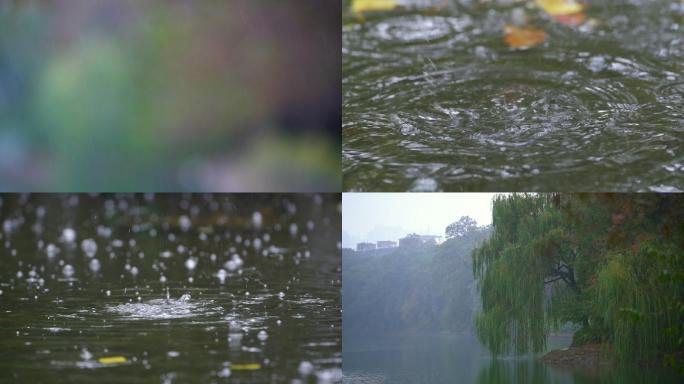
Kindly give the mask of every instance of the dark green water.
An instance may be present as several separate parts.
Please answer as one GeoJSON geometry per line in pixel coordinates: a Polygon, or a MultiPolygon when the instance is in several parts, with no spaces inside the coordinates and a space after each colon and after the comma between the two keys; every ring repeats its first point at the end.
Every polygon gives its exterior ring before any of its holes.
{"type": "MultiPolygon", "coordinates": [[[[598,371],[582,371],[552,368],[540,363],[532,356],[516,356],[493,359],[473,335],[442,335],[420,334],[408,336],[359,338],[349,337],[345,333],[343,356],[344,383],[375,384],[386,383],[409,384],[432,383],[436,384],[445,383],[557,383],[561,384],[580,383],[678,383],[676,375],[669,371],[638,368],[622,369],[602,369],[598,371]]],[[[553,349],[565,347],[572,341],[569,337],[550,337],[549,348],[553,349]]]]}
{"type": "Polygon", "coordinates": [[[399,0],[408,10],[366,16],[363,22],[348,14],[343,25],[343,188],[352,191],[478,191],[684,191],[684,5],[679,1],[616,0],[612,1],[590,0],[587,15],[593,21],[574,28],[551,20],[530,2],[453,0],[444,1],[399,0]],[[512,50],[502,40],[504,24],[510,22],[515,8],[523,9],[530,19],[529,23],[547,31],[545,44],[526,51],[512,50]],[[425,5],[438,5],[437,11],[420,7],[425,5]]]}
{"type": "Polygon", "coordinates": [[[214,382],[256,383],[261,382],[335,382],[341,377],[340,218],[339,195],[259,195],[49,196],[1,196],[0,301],[0,382],[159,382],[163,383],[214,382]],[[121,356],[120,362],[104,363],[99,358],[121,356]]]}

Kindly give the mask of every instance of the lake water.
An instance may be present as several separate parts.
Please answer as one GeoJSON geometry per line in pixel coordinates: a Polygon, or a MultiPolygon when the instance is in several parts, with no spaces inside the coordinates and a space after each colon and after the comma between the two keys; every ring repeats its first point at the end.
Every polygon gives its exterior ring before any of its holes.
{"type": "Polygon", "coordinates": [[[533,5],[535,1],[397,0],[405,9],[356,17],[347,13],[343,27],[343,190],[443,191],[680,191],[684,189],[684,7],[680,1],[651,0],[590,0],[586,11],[587,23],[574,27],[554,21],[533,5]],[[503,27],[522,13],[527,16],[529,24],[546,31],[544,44],[526,51],[509,48],[503,41],[503,27]]]}
{"type": "MultiPolygon", "coordinates": [[[[467,383],[596,383],[677,383],[682,378],[669,371],[638,368],[624,369],[603,369],[599,371],[582,371],[553,368],[538,362],[535,356],[512,356],[493,359],[473,335],[437,335],[424,333],[391,337],[378,336],[359,338],[345,335],[343,346],[343,357],[344,383],[374,384],[467,383]]],[[[550,337],[548,345],[550,349],[562,348],[570,344],[571,337],[550,337]]]]}
{"type": "Polygon", "coordinates": [[[270,382],[332,383],[341,379],[340,222],[339,195],[128,195],[114,196],[66,195],[4,195],[0,199],[2,229],[0,255],[0,382],[158,382],[162,383],[213,382],[255,383],[270,382]]]}

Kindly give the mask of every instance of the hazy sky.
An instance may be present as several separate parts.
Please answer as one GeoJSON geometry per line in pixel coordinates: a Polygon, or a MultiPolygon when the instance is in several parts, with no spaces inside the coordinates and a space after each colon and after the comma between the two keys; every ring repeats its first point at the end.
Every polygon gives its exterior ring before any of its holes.
{"type": "Polygon", "coordinates": [[[343,193],[343,246],[348,247],[353,247],[355,242],[362,241],[394,240],[398,238],[387,238],[408,233],[444,235],[444,230],[447,225],[466,215],[475,219],[479,225],[487,225],[491,223],[491,200],[495,194],[487,193],[343,193]]]}

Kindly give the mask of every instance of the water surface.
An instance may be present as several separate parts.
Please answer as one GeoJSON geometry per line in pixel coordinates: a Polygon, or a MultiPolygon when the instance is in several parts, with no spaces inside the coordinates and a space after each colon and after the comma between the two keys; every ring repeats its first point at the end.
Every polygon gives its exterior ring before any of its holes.
{"type": "Polygon", "coordinates": [[[529,1],[402,0],[403,10],[347,17],[343,26],[343,184],[345,190],[490,191],[684,191],[684,7],[680,1],[589,1],[588,22],[575,28],[553,21],[529,1]],[[525,51],[512,49],[503,42],[503,27],[522,11],[529,17],[528,23],[546,31],[546,40],[541,46],[525,51]]]}
{"type": "MultiPolygon", "coordinates": [[[[441,334],[420,333],[407,335],[377,336],[360,338],[344,336],[344,383],[376,384],[383,383],[411,384],[428,383],[557,383],[561,384],[582,383],[676,383],[678,379],[674,373],[669,371],[637,367],[614,369],[603,368],[599,370],[575,370],[556,368],[545,365],[536,360],[538,356],[506,356],[495,359],[491,357],[485,348],[481,346],[474,335],[462,334],[441,334]]],[[[548,348],[553,349],[566,347],[571,343],[571,336],[549,337],[548,348]]]]}
{"type": "Polygon", "coordinates": [[[1,197],[2,247],[0,251],[0,382],[9,382],[215,382],[334,382],[341,376],[340,231],[339,199],[334,195],[177,195],[113,196],[7,195],[1,197]]]}

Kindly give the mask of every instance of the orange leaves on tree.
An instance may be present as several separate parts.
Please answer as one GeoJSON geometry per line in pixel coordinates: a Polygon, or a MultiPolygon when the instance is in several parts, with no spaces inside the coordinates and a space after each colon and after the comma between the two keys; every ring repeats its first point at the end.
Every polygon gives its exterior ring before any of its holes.
{"type": "Polygon", "coordinates": [[[530,26],[524,26],[520,27],[512,25],[506,25],[504,29],[504,40],[510,47],[518,49],[528,49],[543,43],[546,37],[546,33],[542,30],[538,28],[530,26]]]}

